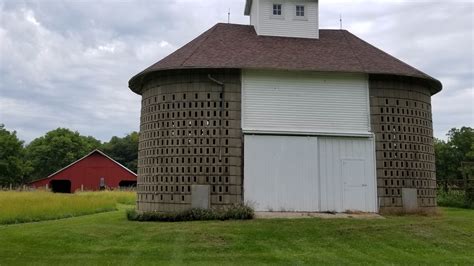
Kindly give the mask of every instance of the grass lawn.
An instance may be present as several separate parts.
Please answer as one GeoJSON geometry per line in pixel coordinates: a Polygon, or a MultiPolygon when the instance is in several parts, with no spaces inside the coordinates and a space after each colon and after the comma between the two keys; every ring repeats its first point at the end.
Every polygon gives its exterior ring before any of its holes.
{"type": "Polygon", "coordinates": [[[56,194],[44,191],[28,192],[0,191],[0,224],[9,224],[48,220],[72,217],[101,212],[117,210],[117,203],[126,204],[134,204],[136,196],[135,192],[122,192],[118,191],[110,192],[106,191],[102,192],[88,192],[72,194],[56,194]]]}
{"type": "Polygon", "coordinates": [[[449,264],[474,265],[474,210],[444,208],[440,217],[422,217],[416,216],[396,217],[380,220],[338,220],[306,219],[284,220],[218,221],[175,223],[144,223],[127,221],[125,217],[125,206],[116,211],[58,220],[35,223],[0,226],[0,265],[22,265],[26,264],[45,265],[67,264],[84,265],[194,264],[209,265],[231,264],[240,265],[269,264],[449,264]]]}

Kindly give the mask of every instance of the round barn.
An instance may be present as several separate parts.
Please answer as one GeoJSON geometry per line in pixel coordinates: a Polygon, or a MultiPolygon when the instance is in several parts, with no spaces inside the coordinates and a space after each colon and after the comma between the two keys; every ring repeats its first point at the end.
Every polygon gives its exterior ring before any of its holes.
{"type": "Polygon", "coordinates": [[[431,97],[443,88],[439,81],[378,49],[345,30],[325,30],[318,27],[318,0],[293,1],[247,0],[244,13],[250,17],[250,25],[218,24],[170,55],[136,75],[129,82],[130,89],[142,96],[138,172],[138,210],[167,212],[183,210],[191,207],[216,208],[244,202],[250,203],[258,211],[340,212],[353,211],[369,212],[390,211],[432,211],[436,206],[436,189],[431,104],[431,97]]]}

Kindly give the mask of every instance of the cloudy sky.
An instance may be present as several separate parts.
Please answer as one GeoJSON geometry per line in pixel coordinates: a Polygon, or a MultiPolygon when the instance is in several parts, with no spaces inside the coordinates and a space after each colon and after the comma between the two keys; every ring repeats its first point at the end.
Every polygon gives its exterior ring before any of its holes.
{"type": "MultiPolygon", "coordinates": [[[[0,124],[5,124],[8,129],[17,131],[20,138],[28,142],[57,127],[66,127],[105,141],[114,135],[121,136],[138,129],[139,121],[140,98],[128,89],[128,80],[135,74],[177,49],[218,22],[227,22],[227,12],[230,7],[232,23],[248,24],[250,18],[243,16],[244,0],[64,0],[39,0],[35,1],[13,0],[1,0],[0,5],[0,124]]],[[[360,0],[348,1],[320,0],[320,22],[322,28],[339,28],[339,14],[343,15],[344,27],[361,38],[442,81],[445,90],[433,98],[435,137],[442,138],[451,127],[474,126],[474,1],[437,1],[376,1],[360,0]]]]}

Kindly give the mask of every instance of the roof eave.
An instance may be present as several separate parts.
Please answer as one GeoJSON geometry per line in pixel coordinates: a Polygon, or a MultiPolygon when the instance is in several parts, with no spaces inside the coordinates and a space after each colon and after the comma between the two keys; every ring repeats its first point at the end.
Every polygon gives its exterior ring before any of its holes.
{"type": "Polygon", "coordinates": [[[140,86],[141,83],[139,79],[143,79],[141,78],[146,74],[142,72],[132,77],[129,81],[128,87],[135,93],[139,95],[141,95],[141,90],[140,86]]]}
{"type": "MultiPolygon", "coordinates": [[[[136,75],[130,79],[129,83],[129,87],[135,94],[141,95],[143,82],[147,75],[163,71],[172,70],[181,70],[204,69],[217,69],[221,68],[223,69],[227,68],[246,69],[254,69],[277,70],[299,71],[322,72],[341,72],[339,71],[330,71],[314,70],[308,69],[306,70],[270,68],[260,68],[240,66],[229,67],[195,66],[193,67],[189,66],[187,67],[182,67],[157,69],[149,71],[144,71],[136,75]]],[[[429,86],[431,94],[434,95],[440,92],[443,88],[442,83],[438,80],[429,76],[420,76],[410,75],[399,73],[382,73],[384,72],[376,73],[370,73],[359,71],[347,71],[347,73],[363,73],[371,75],[387,75],[404,77],[413,78],[426,81],[429,86]]]]}
{"type": "Polygon", "coordinates": [[[428,81],[431,86],[431,94],[432,96],[442,91],[443,87],[442,83],[439,80],[435,79],[430,79],[432,80],[428,80],[428,81]]]}
{"type": "Polygon", "coordinates": [[[430,85],[431,93],[432,96],[442,91],[443,87],[442,83],[438,80],[434,78],[425,79],[429,84],[430,85]]]}
{"type": "Polygon", "coordinates": [[[372,77],[384,78],[385,77],[392,77],[408,79],[421,82],[427,87],[428,87],[431,95],[432,96],[442,91],[443,87],[442,83],[438,80],[432,77],[428,76],[411,75],[392,73],[369,73],[369,76],[372,77]]]}

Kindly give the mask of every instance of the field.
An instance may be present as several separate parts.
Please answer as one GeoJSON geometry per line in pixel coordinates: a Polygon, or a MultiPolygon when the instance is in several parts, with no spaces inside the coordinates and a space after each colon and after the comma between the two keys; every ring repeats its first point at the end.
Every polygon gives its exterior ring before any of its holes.
{"type": "Polygon", "coordinates": [[[125,219],[125,211],[131,205],[118,205],[118,210],[64,219],[22,224],[0,225],[0,265],[23,265],[27,264],[44,265],[69,264],[76,265],[99,265],[190,264],[211,265],[232,264],[236,265],[261,264],[446,264],[474,265],[474,210],[443,208],[440,215],[435,217],[417,216],[391,216],[386,219],[366,220],[326,220],[313,218],[303,219],[275,219],[271,220],[190,222],[176,223],[149,223],[131,222],[125,219]]]}
{"type": "Polygon", "coordinates": [[[15,191],[6,192],[0,191],[0,224],[6,224],[30,222],[56,219],[79,216],[89,214],[116,210],[117,203],[126,204],[134,204],[135,198],[135,193],[131,192],[88,192],[73,194],[55,194],[47,192],[13,192],[15,191]]]}

